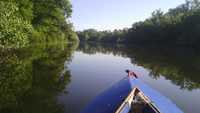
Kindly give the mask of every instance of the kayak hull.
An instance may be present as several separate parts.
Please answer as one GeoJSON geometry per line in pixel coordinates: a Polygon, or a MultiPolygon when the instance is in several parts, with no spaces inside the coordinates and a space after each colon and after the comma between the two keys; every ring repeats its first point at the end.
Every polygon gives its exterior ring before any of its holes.
{"type": "Polygon", "coordinates": [[[141,81],[132,77],[126,77],[120,81],[112,86],[112,87],[106,90],[94,99],[81,113],[115,113],[120,106],[128,95],[129,95],[134,88],[138,88],[145,96],[151,100],[153,105],[154,105],[158,108],[161,113],[183,113],[178,107],[167,98],[141,81]]]}
{"type": "Polygon", "coordinates": [[[110,88],[105,91],[95,98],[81,113],[114,113],[118,108],[123,101],[125,97],[126,98],[131,91],[131,84],[129,83],[129,79],[126,78],[122,80],[115,84],[110,88]]]}

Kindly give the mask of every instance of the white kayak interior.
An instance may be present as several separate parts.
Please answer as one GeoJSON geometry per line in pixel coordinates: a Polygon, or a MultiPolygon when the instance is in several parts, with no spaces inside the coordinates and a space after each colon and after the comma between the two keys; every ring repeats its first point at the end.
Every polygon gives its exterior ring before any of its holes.
{"type": "Polygon", "coordinates": [[[142,91],[141,92],[138,88],[134,88],[127,97],[121,105],[116,112],[117,113],[162,113],[158,110],[160,109],[157,109],[155,105],[154,106],[150,99],[145,96],[142,91]]]}

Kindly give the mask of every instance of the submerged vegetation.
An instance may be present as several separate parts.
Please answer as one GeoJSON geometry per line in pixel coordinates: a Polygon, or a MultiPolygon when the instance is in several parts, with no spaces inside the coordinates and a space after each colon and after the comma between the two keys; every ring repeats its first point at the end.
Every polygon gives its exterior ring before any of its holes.
{"type": "Polygon", "coordinates": [[[126,28],[122,30],[106,31],[98,31],[94,29],[90,29],[82,31],[77,32],[80,39],[80,41],[94,41],[99,42],[120,43],[129,43],[131,44],[150,45],[154,44],[159,45],[173,45],[178,46],[176,45],[193,46],[199,46],[200,40],[200,1],[198,0],[188,0],[183,4],[173,9],[170,9],[167,13],[163,13],[160,9],[153,12],[151,17],[147,19],[144,21],[134,23],[131,28],[126,28]]]}
{"type": "Polygon", "coordinates": [[[33,42],[42,42],[63,41],[76,41],[77,39],[76,33],[73,30],[72,24],[68,19],[71,15],[72,11],[72,7],[70,1],[68,0],[1,0],[0,3],[0,18],[1,16],[0,23],[0,47],[14,47],[14,48],[23,46],[33,42]]]}

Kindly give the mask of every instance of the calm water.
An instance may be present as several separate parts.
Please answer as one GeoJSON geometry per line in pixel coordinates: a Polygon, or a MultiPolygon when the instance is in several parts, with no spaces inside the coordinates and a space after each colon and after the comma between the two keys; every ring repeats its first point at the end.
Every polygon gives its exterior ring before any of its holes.
{"type": "Polygon", "coordinates": [[[95,44],[81,44],[78,48],[76,45],[56,44],[51,44],[47,45],[38,45],[21,49],[13,50],[0,50],[0,113],[79,113],[93,98],[116,82],[122,79],[126,75],[124,71],[126,69],[130,69],[134,71],[139,75],[140,79],[169,98],[186,113],[199,113],[200,109],[200,52],[192,49],[170,49],[172,50],[164,49],[156,50],[152,48],[126,47],[119,45],[111,46],[95,44]]]}

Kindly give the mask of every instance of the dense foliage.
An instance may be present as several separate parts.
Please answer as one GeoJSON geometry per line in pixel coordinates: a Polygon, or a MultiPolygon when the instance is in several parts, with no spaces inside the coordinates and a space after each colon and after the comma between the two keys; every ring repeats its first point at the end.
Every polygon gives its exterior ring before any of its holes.
{"type": "Polygon", "coordinates": [[[70,1],[68,0],[1,0],[0,3],[0,18],[1,16],[0,23],[0,46],[3,47],[18,47],[23,46],[33,41],[40,42],[45,42],[61,40],[62,41],[72,40],[76,40],[76,35],[74,31],[73,30],[72,25],[68,19],[71,15],[72,11],[72,7],[70,1]]]}
{"type": "Polygon", "coordinates": [[[78,32],[78,35],[81,41],[94,41],[118,43],[125,43],[146,44],[153,44],[160,45],[158,44],[177,45],[192,45],[197,46],[200,42],[200,1],[198,0],[191,0],[173,9],[170,9],[167,13],[163,13],[161,10],[157,10],[152,13],[152,16],[144,21],[140,22],[134,23],[131,28],[127,29],[110,31],[99,31],[92,29],[85,30],[81,32],[78,32]]]}
{"type": "Polygon", "coordinates": [[[32,27],[29,21],[23,19],[21,14],[20,13],[19,8],[18,8],[16,3],[0,1],[0,18],[1,16],[0,23],[0,46],[16,46],[25,45],[28,41],[28,36],[32,31],[32,27]]]}

